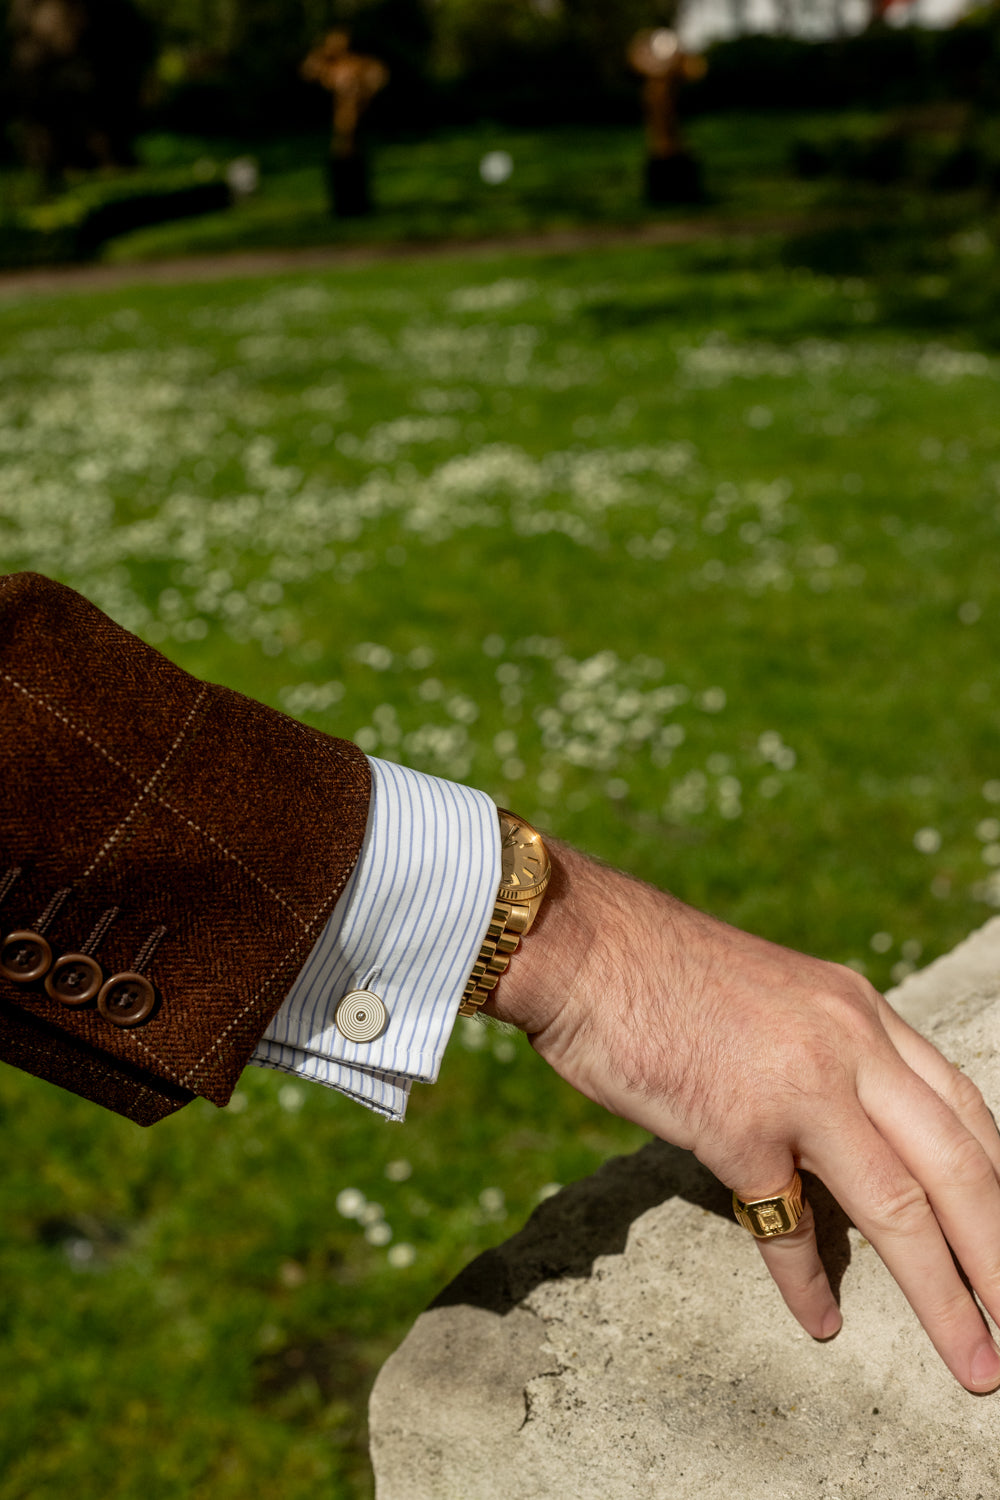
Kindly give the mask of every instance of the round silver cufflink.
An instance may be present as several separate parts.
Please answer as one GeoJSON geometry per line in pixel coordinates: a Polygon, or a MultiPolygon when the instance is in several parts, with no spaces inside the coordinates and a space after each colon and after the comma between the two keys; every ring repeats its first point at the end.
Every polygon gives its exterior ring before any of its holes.
{"type": "Polygon", "coordinates": [[[364,989],[355,989],[342,996],[335,1010],[334,1021],[337,1030],[349,1041],[360,1043],[370,1042],[382,1034],[388,1023],[388,1012],[382,999],[372,991],[364,989]]]}

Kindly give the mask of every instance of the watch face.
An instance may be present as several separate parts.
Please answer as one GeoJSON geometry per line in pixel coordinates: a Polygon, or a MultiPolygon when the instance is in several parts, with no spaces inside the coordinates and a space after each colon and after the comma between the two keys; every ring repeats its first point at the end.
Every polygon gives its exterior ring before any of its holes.
{"type": "Polygon", "coordinates": [[[549,859],[540,835],[529,825],[509,814],[502,813],[501,886],[499,894],[503,899],[528,900],[539,894],[544,889],[549,877],[549,859]]]}

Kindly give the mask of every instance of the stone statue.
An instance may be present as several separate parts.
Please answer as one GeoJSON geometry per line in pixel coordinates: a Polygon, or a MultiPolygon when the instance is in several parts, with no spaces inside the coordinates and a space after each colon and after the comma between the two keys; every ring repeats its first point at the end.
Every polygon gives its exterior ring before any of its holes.
{"type": "Polygon", "coordinates": [[[676,33],[666,27],[639,31],[631,41],[627,54],[629,66],[643,78],[643,101],[647,141],[646,198],[652,204],[669,204],[699,201],[703,196],[699,163],[686,148],[680,128],[679,96],[684,83],[704,77],[708,65],[701,56],[685,52],[676,33]]]}
{"type": "Polygon", "coordinates": [[[319,83],[333,95],[333,114],[329,164],[329,179],[332,210],[339,218],[369,214],[371,207],[367,158],[361,133],[362,120],[373,98],[389,81],[389,70],[378,58],[352,52],[349,33],[341,28],[330,31],[305,59],[301,68],[302,78],[319,83]]]}

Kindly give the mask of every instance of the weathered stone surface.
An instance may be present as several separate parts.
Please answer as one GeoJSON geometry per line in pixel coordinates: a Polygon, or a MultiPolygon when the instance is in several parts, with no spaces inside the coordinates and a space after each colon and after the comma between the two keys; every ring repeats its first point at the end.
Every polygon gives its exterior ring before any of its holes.
{"type": "MultiPolygon", "coordinates": [[[[996,1500],[1000,1494],[1000,1397],[975,1398],[961,1390],[941,1365],[887,1271],[818,1183],[808,1183],[832,1280],[839,1289],[846,1323],[839,1337],[822,1346],[806,1337],[786,1312],[746,1233],[732,1221],[727,1194],[686,1154],[657,1141],[631,1157],[615,1161],[541,1205],[520,1234],[473,1262],[422,1316],[378,1377],[371,1404],[371,1431],[378,1500],[609,1500],[637,1496],[663,1500],[730,1500],[733,1495],[825,1500],[996,1500]]],[[[907,981],[893,996],[897,1007],[981,1084],[989,1100],[1000,1102],[1000,917],[949,955],[907,981]]]]}

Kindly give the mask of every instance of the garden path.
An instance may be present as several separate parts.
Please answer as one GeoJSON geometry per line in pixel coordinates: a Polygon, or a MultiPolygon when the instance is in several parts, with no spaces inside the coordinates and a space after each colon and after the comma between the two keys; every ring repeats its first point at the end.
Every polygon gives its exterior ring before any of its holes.
{"type": "Polygon", "coordinates": [[[563,254],[594,248],[683,244],[724,235],[791,234],[826,227],[826,219],[786,215],[737,220],[718,216],[650,223],[638,227],[578,229],[530,235],[463,240],[408,241],[380,244],[263,250],[132,263],[49,266],[0,273],[0,298],[68,291],[86,292],[132,284],[165,284],[221,280],[376,263],[382,261],[460,255],[488,257],[501,253],[526,254],[563,254]]]}

